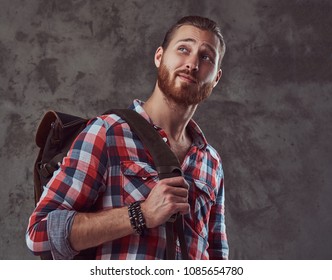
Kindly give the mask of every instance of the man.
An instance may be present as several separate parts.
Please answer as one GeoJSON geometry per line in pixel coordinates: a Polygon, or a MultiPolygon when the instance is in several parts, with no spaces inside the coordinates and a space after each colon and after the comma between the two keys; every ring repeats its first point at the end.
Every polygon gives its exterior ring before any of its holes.
{"type": "MultiPolygon", "coordinates": [[[[87,127],[77,138],[60,168],[47,185],[40,202],[31,216],[26,236],[27,245],[36,255],[50,250],[54,259],[71,259],[82,250],[92,247],[97,247],[96,259],[163,259],[165,254],[165,223],[173,214],[180,213],[184,215],[185,227],[184,231],[190,259],[228,259],[228,249],[224,219],[224,195],[223,172],[219,155],[207,142],[201,130],[192,118],[198,104],[210,95],[213,88],[217,85],[222,73],[220,66],[225,50],[225,45],[219,29],[213,21],[200,17],[184,17],[168,31],[161,47],[157,49],[154,59],[158,72],[158,78],[151,97],[144,103],[136,99],[131,108],[139,113],[151,123],[175,153],[182,165],[184,176],[159,180],[151,157],[131,131],[128,125],[116,115],[105,115],[91,121],[87,127]],[[137,210],[143,218],[139,229],[144,229],[144,235],[132,224],[128,210],[136,201],[140,201],[137,210]],[[98,210],[92,212],[91,208],[98,210]]],[[[176,258],[181,259],[181,254],[178,248],[176,258]]]]}

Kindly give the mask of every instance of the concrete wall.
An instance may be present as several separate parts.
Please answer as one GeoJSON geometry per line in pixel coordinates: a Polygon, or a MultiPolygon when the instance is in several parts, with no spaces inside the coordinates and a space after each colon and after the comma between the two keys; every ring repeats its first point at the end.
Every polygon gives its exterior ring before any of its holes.
{"type": "Polygon", "coordinates": [[[331,146],[332,132],[331,65],[332,55],[331,18],[332,1],[314,0],[293,1],[285,0],[272,1],[254,0],[160,1],[108,0],[1,0],[0,5],[0,189],[0,259],[34,259],[25,246],[24,236],[28,218],[33,209],[33,184],[32,167],[37,151],[33,140],[36,127],[43,113],[49,108],[91,117],[112,107],[126,107],[136,97],[145,100],[152,90],[156,76],[153,60],[154,51],[159,45],[168,26],[184,15],[197,14],[213,18],[221,24],[228,48],[223,65],[224,75],[210,99],[200,106],[195,118],[204,130],[209,141],[221,153],[224,165],[226,188],[226,215],[231,259],[332,259],[332,202],[332,150],[331,146]]]}

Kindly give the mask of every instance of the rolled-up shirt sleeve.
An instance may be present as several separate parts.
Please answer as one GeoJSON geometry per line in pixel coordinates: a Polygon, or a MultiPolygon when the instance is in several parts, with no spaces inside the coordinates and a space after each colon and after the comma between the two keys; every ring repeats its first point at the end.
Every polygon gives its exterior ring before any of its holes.
{"type": "Polygon", "coordinates": [[[48,237],[53,259],[57,260],[66,259],[73,259],[79,252],[73,249],[70,244],[69,237],[73,221],[75,216],[77,212],[73,211],[63,210],[56,210],[49,213],[48,217],[47,226],[48,237]]]}

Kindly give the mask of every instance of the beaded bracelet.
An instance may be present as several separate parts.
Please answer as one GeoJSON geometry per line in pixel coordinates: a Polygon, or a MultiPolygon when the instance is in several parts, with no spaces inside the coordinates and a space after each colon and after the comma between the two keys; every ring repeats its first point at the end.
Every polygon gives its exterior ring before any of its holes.
{"type": "Polygon", "coordinates": [[[145,220],[142,212],[140,204],[142,202],[137,201],[129,205],[128,209],[128,213],[131,225],[135,231],[138,235],[143,235],[146,228],[145,220]]]}

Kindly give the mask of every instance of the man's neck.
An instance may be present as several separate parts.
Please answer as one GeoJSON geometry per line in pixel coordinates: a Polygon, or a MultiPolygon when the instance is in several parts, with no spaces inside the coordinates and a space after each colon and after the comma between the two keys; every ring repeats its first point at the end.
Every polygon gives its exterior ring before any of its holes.
{"type": "Polygon", "coordinates": [[[143,105],[144,109],[152,120],[154,124],[162,128],[166,133],[171,140],[175,141],[180,143],[189,139],[186,130],[187,125],[190,120],[195,112],[198,105],[193,105],[185,106],[179,105],[166,98],[157,86],[156,87],[151,96],[143,105]]]}

